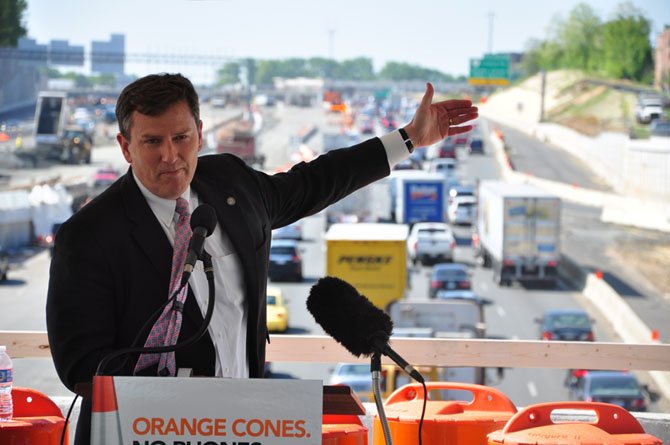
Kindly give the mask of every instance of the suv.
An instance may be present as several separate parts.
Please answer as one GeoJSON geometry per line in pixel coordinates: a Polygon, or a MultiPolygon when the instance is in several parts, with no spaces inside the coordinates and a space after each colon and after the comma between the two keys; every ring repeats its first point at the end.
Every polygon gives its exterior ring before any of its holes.
{"type": "Polygon", "coordinates": [[[640,97],[636,106],[635,111],[637,122],[647,124],[653,120],[661,117],[663,113],[662,101],[660,97],[651,95],[652,96],[640,96],[640,97]]]}
{"type": "Polygon", "coordinates": [[[449,227],[446,223],[434,222],[420,222],[413,225],[407,239],[407,245],[408,259],[414,264],[420,262],[427,265],[428,261],[437,262],[453,261],[455,245],[455,239],[449,227]]]}
{"type": "Polygon", "coordinates": [[[270,248],[268,275],[271,281],[280,281],[285,279],[299,282],[303,280],[302,267],[302,259],[300,254],[300,250],[296,241],[287,239],[273,239],[270,248]]]}

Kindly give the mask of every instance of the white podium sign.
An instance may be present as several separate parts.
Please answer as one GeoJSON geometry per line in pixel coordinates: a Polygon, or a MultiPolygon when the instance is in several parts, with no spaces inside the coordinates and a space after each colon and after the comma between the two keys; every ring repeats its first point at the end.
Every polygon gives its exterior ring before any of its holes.
{"type": "Polygon", "coordinates": [[[102,391],[94,387],[101,383],[94,381],[93,402],[92,444],[101,445],[321,445],[323,387],[320,380],[189,378],[140,377],[112,377],[106,379],[106,386],[113,380],[113,390],[102,391]],[[110,401],[96,402],[96,397],[110,398],[110,394],[115,394],[116,414],[110,401]]]}

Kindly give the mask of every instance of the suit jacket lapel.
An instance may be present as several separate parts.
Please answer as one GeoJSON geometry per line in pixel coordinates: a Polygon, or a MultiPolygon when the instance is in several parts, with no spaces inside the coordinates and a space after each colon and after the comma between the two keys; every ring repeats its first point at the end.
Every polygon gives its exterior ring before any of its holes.
{"type": "Polygon", "coordinates": [[[169,285],[172,257],[172,248],[158,221],[152,211],[138,187],[129,169],[121,185],[123,191],[125,210],[128,219],[131,223],[131,234],[137,245],[155,269],[165,283],[166,293],[169,285]]]}

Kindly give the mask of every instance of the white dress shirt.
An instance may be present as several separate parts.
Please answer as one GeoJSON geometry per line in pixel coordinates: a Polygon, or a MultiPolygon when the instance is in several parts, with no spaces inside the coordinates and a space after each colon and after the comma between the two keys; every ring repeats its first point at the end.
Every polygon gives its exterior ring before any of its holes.
{"type": "MultiPolygon", "coordinates": [[[[215,377],[244,378],[249,376],[246,347],[248,313],[244,299],[245,282],[240,260],[228,236],[218,224],[212,235],[206,238],[204,248],[212,257],[216,295],[214,312],[207,330],[215,347],[216,354],[215,377]]],[[[160,198],[151,192],[135,177],[137,184],[172,245],[174,245],[176,200],[160,198]]],[[[380,137],[385,149],[390,168],[407,158],[409,154],[403,140],[397,130],[380,137]]],[[[202,263],[198,261],[189,280],[189,285],[198,302],[203,318],[206,312],[209,294],[207,282],[202,263]]],[[[200,203],[194,191],[189,188],[181,197],[187,200],[191,213],[200,203]]],[[[169,290],[165,289],[166,299],[169,290]]]]}

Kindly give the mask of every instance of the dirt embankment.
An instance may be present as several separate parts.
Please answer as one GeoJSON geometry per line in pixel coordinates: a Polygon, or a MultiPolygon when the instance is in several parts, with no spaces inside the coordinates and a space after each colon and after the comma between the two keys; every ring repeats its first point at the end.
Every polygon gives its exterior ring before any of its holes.
{"type": "MultiPolygon", "coordinates": [[[[635,123],[634,108],[637,99],[628,83],[589,78],[583,74],[575,71],[554,71],[547,74],[545,83],[544,102],[541,100],[542,84],[540,75],[534,76],[519,84],[492,95],[486,103],[480,106],[481,114],[506,123],[520,129],[532,129],[540,120],[542,105],[544,105],[544,121],[559,124],[573,129],[585,135],[595,136],[603,132],[615,132],[628,133],[635,123]]],[[[651,231],[641,231],[638,236],[619,240],[608,248],[608,253],[617,259],[623,267],[629,267],[638,271],[652,286],[665,295],[670,295],[670,234],[662,234],[651,231]]]]}

